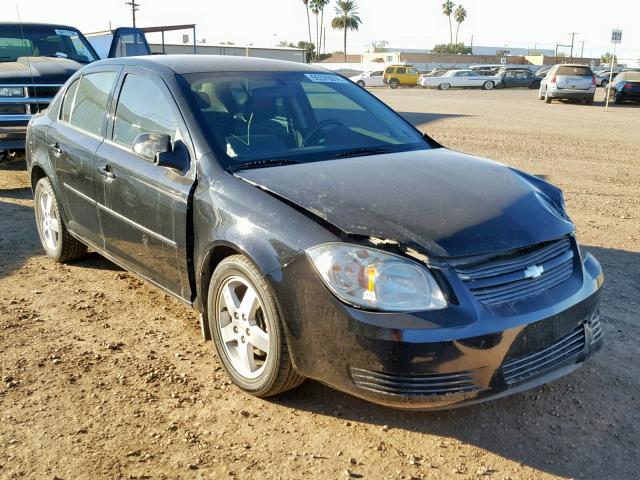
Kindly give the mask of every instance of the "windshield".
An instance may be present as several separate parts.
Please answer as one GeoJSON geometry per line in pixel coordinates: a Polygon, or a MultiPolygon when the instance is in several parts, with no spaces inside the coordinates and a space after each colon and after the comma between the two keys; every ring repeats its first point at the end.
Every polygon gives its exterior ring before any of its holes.
{"type": "Polygon", "coordinates": [[[20,57],[31,56],[39,56],[65,58],[82,63],[88,63],[97,60],[95,53],[86,40],[77,30],[52,26],[30,25],[5,25],[0,25],[0,62],[15,61],[20,57]]]}
{"type": "Polygon", "coordinates": [[[353,83],[335,74],[290,72],[229,72],[225,73],[203,73],[184,75],[202,123],[227,167],[234,169],[249,165],[274,162],[289,163],[324,160],[359,155],[404,151],[430,148],[429,144],[418,131],[382,103],[353,83]]]}

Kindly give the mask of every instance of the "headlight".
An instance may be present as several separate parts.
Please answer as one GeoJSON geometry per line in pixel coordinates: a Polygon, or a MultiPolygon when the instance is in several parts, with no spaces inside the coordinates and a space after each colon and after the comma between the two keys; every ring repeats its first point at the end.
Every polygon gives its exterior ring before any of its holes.
{"type": "Polygon", "coordinates": [[[333,293],[343,301],[352,305],[383,311],[418,311],[443,309],[448,305],[441,290],[426,267],[401,257],[378,250],[349,244],[330,243],[311,248],[307,252],[324,282],[333,293]]]}
{"type": "Polygon", "coordinates": [[[25,93],[24,92],[24,88],[22,87],[0,87],[0,97],[24,97],[25,93]]]}

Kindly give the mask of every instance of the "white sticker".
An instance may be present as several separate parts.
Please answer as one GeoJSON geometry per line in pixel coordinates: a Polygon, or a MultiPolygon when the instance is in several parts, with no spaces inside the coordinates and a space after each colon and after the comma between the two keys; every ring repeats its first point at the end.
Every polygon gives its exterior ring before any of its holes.
{"type": "Polygon", "coordinates": [[[55,29],[55,33],[61,36],[73,37],[78,36],[78,32],[69,30],[59,29],[55,29]]]}
{"type": "Polygon", "coordinates": [[[349,83],[347,80],[339,76],[330,74],[304,74],[308,79],[315,83],[349,83]]]}

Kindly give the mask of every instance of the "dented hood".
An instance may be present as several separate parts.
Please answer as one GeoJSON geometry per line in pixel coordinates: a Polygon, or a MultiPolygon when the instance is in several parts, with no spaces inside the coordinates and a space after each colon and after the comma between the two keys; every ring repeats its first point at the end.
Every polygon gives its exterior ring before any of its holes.
{"type": "Polygon", "coordinates": [[[236,175],[311,212],[348,234],[392,240],[437,256],[454,257],[490,253],[528,246],[563,236],[573,231],[573,225],[563,213],[562,197],[559,190],[547,183],[498,163],[440,148],[426,151],[416,151],[239,171],[236,175]]]}

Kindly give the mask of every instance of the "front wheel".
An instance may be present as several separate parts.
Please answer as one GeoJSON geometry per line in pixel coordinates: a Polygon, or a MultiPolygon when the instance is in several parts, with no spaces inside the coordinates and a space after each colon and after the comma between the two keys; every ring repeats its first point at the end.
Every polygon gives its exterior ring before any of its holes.
{"type": "Polygon", "coordinates": [[[390,88],[393,89],[397,89],[399,87],[399,83],[398,80],[390,80],[389,83],[390,88]]]}
{"type": "Polygon", "coordinates": [[[289,354],[280,316],[272,289],[261,272],[243,255],[234,255],[223,260],[216,269],[211,280],[208,296],[208,313],[209,323],[216,350],[222,365],[230,379],[240,388],[257,397],[268,397],[293,389],[300,385],[305,379],[295,372],[289,354]]]}
{"type": "Polygon", "coordinates": [[[490,81],[488,81],[483,84],[483,89],[486,90],[491,90],[493,89],[495,85],[494,82],[490,81]]]}
{"type": "Polygon", "coordinates": [[[54,190],[48,178],[42,178],[36,185],[34,197],[36,220],[39,237],[46,254],[55,261],[61,263],[79,258],[85,254],[87,250],[86,246],[72,236],[68,231],[60,213],[60,205],[54,190]]]}
{"type": "Polygon", "coordinates": [[[364,88],[365,86],[365,82],[362,80],[358,80],[357,83],[360,87],[364,88]]]}

